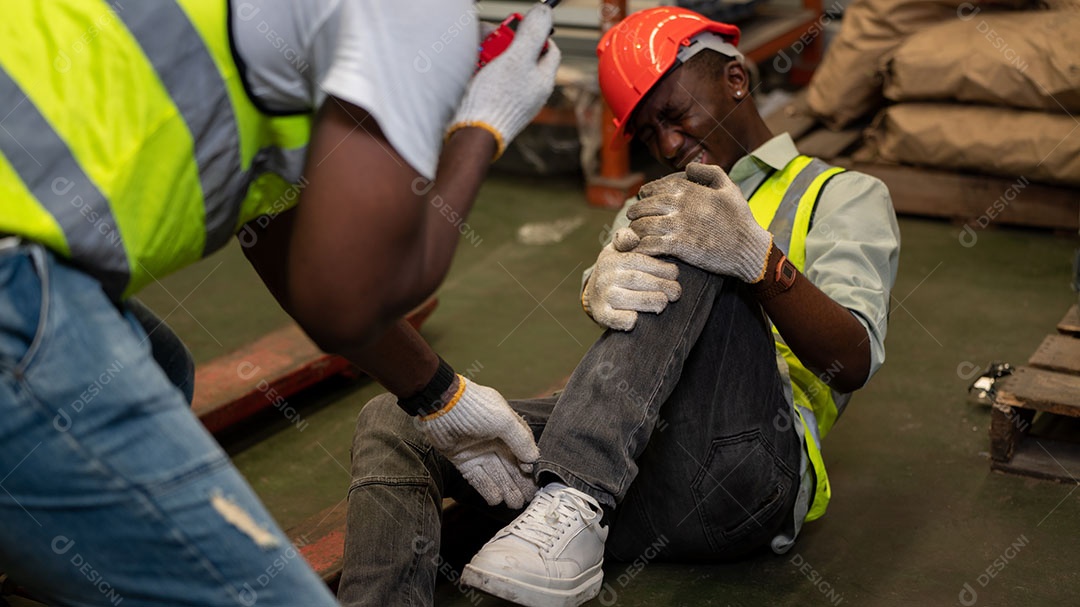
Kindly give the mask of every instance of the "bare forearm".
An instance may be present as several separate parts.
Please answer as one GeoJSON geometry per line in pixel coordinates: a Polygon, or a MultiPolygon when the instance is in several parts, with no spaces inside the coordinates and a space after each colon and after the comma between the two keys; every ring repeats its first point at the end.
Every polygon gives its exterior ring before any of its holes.
{"type": "Polygon", "coordinates": [[[390,392],[400,397],[409,396],[418,392],[431,380],[439,363],[438,356],[420,334],[406,321],[402,319],[393,324],[368,346],[345,349],[341,354],[374,378],[390,392]]]}
{"type": "Polygon", "coordinates": [[[286,257],[269,263],[285,265],[284,276],[272,276],[273,270],[263,275],[286,309],[324,350],[340,354],[370,343],[400,317],[431,294],[445,277],[459,236],[458,229],[487,170],[495,146],[492,135],[477,129],[463,129],[445,144],[435,184],[423,179],[393,148],[365,110],[331,98],[321,110],[311,142],[306,173],[309,183],[303,192],[285,244],[286,257]]]}
{"type": "MultiPolygon", "coordinates": [[[[495,150],[495,141],[488,132],[477,128],[465,128],[455,132],[442,151],[436,179],[433,183],[418,177],[413,183],[413,191],[426,199],[424,241],[416,248],[424,251],[422,267],[418,269],[421,281],[433,291],[445,276],[462,233],[462,228],[484,178],[495,150]]],[[[339,352],[374,378],[389,391],[400,397],[415,394],[429,382],[439,364],[439,357],[421,335],[405,320],[398,320],[370,345],[343,349],[339,352]]],[[[425,285],[420,291],[429,291],[425,285]]]]}
{"type": "Polygon", "coordinates": [[[429,182],[421,178],[414,181],[414,190],[423,195],[427,201],[424,237],[426,241],[421,272],[423,283],[436,286],[440,283],[448,270],[456,247],[467,227],[464,221],[471,210],[477,193],[486,174],[495,150],[495,142],[490,133],[478,128],[466,128],[456,131],[446,143],[442,152],[435,182],[429,182]]]}
{"type": "MultiPolygon", "coordinates": [[[[837,304],[800,273],[791,288],[761,303],[763,308],[777,328],[787,344],[800,361],[832,387],[840,392],[851,392],[861,387],[867,381],[870,365],[870,348],[868,336],[864,327],[847,309],[837,304]]],[[[765,278],[766,282],[774,280],[770,269],[765,278]]],[[[756,287],[755,292],[759,292],[768,285],[764,284],[756,287]]]]}
{"type": "MultiPolygon", "coordinates": [[[[426,274],[424,281],[436,286],[441,282],[448,269],[461,234],[461,228],[490,165],[495,146],[494,138],[482,129],[466,128],[457,131],[446,144],[442,153],[435,183],[419,178],[414,182],[414,191],[427,198],[425,245],[421,247],[426,253],[421,272],[426,274]]],[[[427,384],[439,363],[438,355],[406,320],[398,320],[369,346],[352,348],[341,353],[399,397],[413,395],[427,384]]]]}
{"type": "MultiPolygon", "coordinates": [[[[357,343],[340,349],[339,354],[344,356],[375,379],[396,396],[409,396],[419,391],[432,377],[438,364],[438,357],[428,344],[406,320],[402,319],[394,323],[366,346],[357,343]]],[[[287,306],[284,265],[288,252],[288,242],[292,219],[291,211],[265,223],[265,227],[249,226],[242,230],[239,238],[245,254],[270,291],[283,306],[287,306]]]]}

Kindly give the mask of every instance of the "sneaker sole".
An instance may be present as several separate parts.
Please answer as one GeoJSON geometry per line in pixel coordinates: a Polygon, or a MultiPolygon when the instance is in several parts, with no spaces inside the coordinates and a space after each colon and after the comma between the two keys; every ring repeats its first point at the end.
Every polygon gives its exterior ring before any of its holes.
{"type": "Polygon", "coordinates": [[[602,585],[603,575],[601,564],[596,565],[594,574],[585,573],[586,578],[575,587],[568,589],[555,589],[537,586],[501,575],[482,570],[470,564],[465,566],[461,579],[461,583],[500,598],[528,607],[577,607],[598,595],[602,585]]]}
{"type": "Polygon", "coordinates": [[[470,564],[465,566],[461,579],[462,584],[475,588],[497,597],[508,600],[527,607],[577,607],[598,595],[602,585],[603,575],[601,564],[596,565],[594,574],[585,573],[586,578],[574,588],[562,590],[537,586],[480,569],[470,564]]]}

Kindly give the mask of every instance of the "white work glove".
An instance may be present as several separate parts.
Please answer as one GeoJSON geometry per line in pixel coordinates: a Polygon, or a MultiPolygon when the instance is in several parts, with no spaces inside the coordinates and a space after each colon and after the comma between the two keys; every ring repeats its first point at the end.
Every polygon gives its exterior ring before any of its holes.
{"type": "Polygon", "coordinates": [[[447,137],[460,128],[477,127],[486,129],[496,138],[497,146],[496,159],[502,154],[506,147],[532,120],[550,96],[554,88],[555,75],[561,58],[560,50],[548,37],[552,27],[552,8],[538,3],[531,8],[519,24],[511,44],[504,52],[485,66],[473,77],[447,132],[447,137]],[[543,57],[539,56],[546,41],[549,47],[543,57]]]}
{"type": "Polygon", "coordinates": [[[641,188],[638,201],[628,209],[627,217],[631,220],[630,228],[641,240],[628,249],[648,255],[670,255],[709,272],[735,277],[749,284],[763,280],[767,260],[772,244],[772,235],[758,224],[739,188],[719,166],[690,162],[685,173],[677,173],[647,184],[641,188]]]}
{"type": "Polygon", "coordinates": [[[638,252],[623,252],[619,250],[636,241],[636,235],[626,227],[615,232],[613,242],[603,248],[582,294],[582,305],[586,312],[598,323],[610,329],[629,331],[634,328],[639,312],[661,313],[669,303],[678,300],[681,294],[681,287],[677,281],[678,268],[675,264],[657,259],[638,252]]]}
{"type": "Polygon", "coordinates": [[[469,483],[476,489],[490,506],[504,502],[511,508],[521,508],[532,498],[538,488],[531,475],[533,465],[539,458],[539,451],[531,431],[522,417],[512,410],[507,402],[496,390],[469,381],[458,374],[459,388],[457,393],[439,412],[418,418],[417,425],[429,443],[451,461],[469,483]]]}

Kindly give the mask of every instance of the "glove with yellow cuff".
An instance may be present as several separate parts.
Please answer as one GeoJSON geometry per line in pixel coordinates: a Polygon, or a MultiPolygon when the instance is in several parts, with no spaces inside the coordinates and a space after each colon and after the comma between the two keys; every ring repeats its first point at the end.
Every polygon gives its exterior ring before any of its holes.
{"type": "MultiPolygon", "coordinates": [[[[417,417],[417,426],[430,444],[452,462],[466,480],[476,489],[490,506],[505,502],[510,508],[521,508],[530,501],[537,489],[531,474],[533,465],[539,458],[539,451],[531,431],[524,419],[513,410],[498,391],[472,382],[460,375],[454,374],[441,398],[417,417]]],[[[443,361],[434,381],[438,381],[440,373],[452,372],[443,361]]],[[[407,409],[407,403],[398,402],[407,409]]]]}
{"type": "Polygon", "coordinates": [[[552,27],[552,8],[538,3],[529,10],[515,32],[513,41],[505,51],[485,66],[473,77],[447,132],[447,139],[458,129],[469,127],[483,128],[494,136],[497,144],[496,159],[502,154],[506,147],[532,120],[552,93],[561,54],[556,45],[547,39],[552,27]],[[546,41],[549,47],[541,58],[540,54],[546,41]]]}

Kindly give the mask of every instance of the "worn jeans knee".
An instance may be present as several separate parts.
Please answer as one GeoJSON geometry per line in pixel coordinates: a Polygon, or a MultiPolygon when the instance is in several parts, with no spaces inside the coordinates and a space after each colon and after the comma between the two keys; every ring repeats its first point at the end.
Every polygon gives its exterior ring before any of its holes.
{"type": "Polygon", "coordinates": [[[348,516],[342,577],[338,592],[338,600],[347,607],[389,607],[401,605],[419,606],[430,605],[438,572],[437,559],[441,540],[441,508],[443,492],[443,461],[425,440],[415,424],[415,419],[399,408],[393,395],[383,394],[369,402],[359,413],[352,449],[352,479],[348,496],[348,516]]]}
{"type": "Polygon", "coordinates": [[[363,408],[358,416],[351,452],[352,481],[349,492],[362,485],[372,483],[425,485],[441,476],[433,447],[426,441],[416,425],[416,418],[407,414],[397,406],[396,397],[387,393],[374,398],[363,408]]]}

